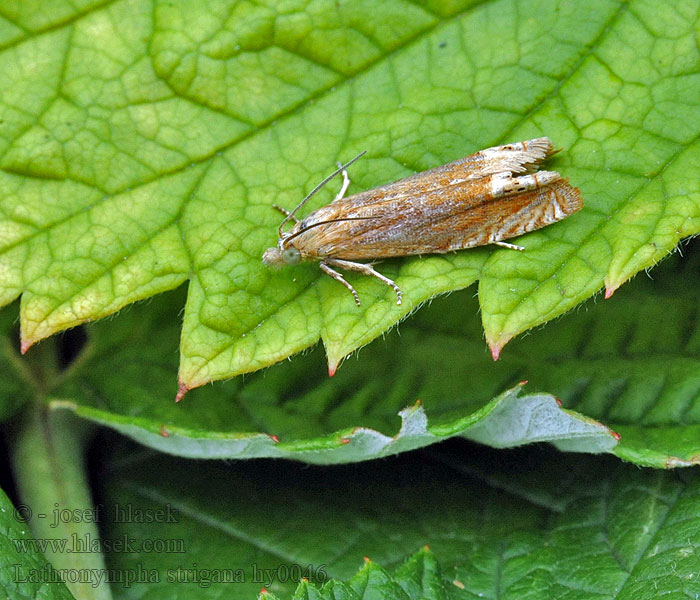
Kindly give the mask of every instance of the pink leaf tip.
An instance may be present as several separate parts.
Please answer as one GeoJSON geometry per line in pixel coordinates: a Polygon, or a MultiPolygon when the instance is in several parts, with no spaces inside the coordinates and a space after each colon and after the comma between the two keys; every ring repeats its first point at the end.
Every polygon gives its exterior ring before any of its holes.
{"type": "Polygon", "coordinates": [[[178,382],[178,389],[175,400],[176,402],[180,402],[191,388],[180,379],[178,382]]]}

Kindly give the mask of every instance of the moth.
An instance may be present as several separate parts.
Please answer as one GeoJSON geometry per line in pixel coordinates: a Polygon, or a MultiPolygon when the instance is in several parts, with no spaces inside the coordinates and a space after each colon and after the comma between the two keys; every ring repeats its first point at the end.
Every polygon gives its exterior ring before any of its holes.
{"type": "Polygon", "coordinates": [[[398,305],[402,303],[402,291],[396,283],[375,270],[371,264],[356,261],[402,256],[444,253],[490,244],[522,251],[524,247],[504,241],[561,220],[582,209],[583,201],[579,190],[554,171],[537,170],[544,160],[556,152],[549,138],[543,137],[485,149],[461,159],[368,191],[345,197],[350,182],[346,169],[365,153],[361,153],[327,177],[310,192],[292,211],[272,205],[286,215],[279,227],[277,245],[265,251],[261,260],[270,267],[294,266],[302,261],[318,261],[322,271],[344,285],[351,293],[357,305],[362,304],[354,287],[335,268],[375,277],[395,291],[398,305]],[[343,185],[334,200],[301,220],[295,216],[301,207],[334,177],[342,173],[343,185]],[[295,223],[289,231],[284,229],[291,220],[295,223]]]}

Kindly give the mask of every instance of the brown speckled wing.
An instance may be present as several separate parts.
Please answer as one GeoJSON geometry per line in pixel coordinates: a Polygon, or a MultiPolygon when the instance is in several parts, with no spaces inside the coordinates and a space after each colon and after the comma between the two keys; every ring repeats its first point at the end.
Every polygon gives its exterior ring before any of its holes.
{"type": "Polygon", "coordinates": [[[492,176],[439,188],[409,199],[385,198],[370,204],[344,205],[337,203],[321,208],[304,221],[301,229],[316,225],[294,238],[294,244],[305,258],[320,259],[325,258],[364,259],[421,254],[442,253],[502,241],[545,226],[562,219],[580,209],[583,205],[580,192],[566,181],[559,179],[536,189],[494,198],[492,192],[492,176]]]}

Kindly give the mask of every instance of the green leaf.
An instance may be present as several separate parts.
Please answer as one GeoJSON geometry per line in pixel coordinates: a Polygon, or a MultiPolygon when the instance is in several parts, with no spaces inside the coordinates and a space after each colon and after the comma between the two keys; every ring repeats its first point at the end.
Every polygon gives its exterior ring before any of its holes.
{"type": "Polygon", "coordinates": [[[14,507],[4,492],[0,491],[0,589],[7,600],[70,600],[74,598],[61,580],[61,574],[55,570],[42,553],[42,541],[33,539],[25,519],[31,520],[33,513],[30,506],[20,504],[14,507]]]}
{"type": "MultiPolygon", "coordinates": [[[[445,582],[441,575],[439,566],[430,550],[426,548],[413,556],[402,565],[393,576],[380,566],[366,558],[366,565],[347,583],[332,579],[320,589],[312,583],[303,579],[292,597],[296,600],[352,598],[357,599],[374,597],[399,600],[446,599],[450,597],[445,588],[445,582]]],[[[275,600],[277,596],[265,589],[259,596],[259,600],[275,600]]]]}
{"type": "Polygon", "coordinates": [[[700,590],[700,479],[695,471],[675,473],[639,469],[607,457],[568,455],[533,447],[517,451],[494,451],[455,440],[432,449],[359,465],[312,467],[282,461],[212,462],[178,460],[161,455],[150,456],[135,448],[126,452],[110,439],[100,441],[101,448],[118,448],[116,455],[106,454],[111,469],[102,486],[106,539],[131,539],[134,549],[155,540],[170,552],[117,552],[108,556],[109,568],[124,578],[142,572],[142,581],[114,585],[116,597],[187,598],[253,597],[264,587],[268,598],[402,599],[495,598],[526,600],[548,598],[614,599],[691,598],[700,590]]]}
{"type": "MultiPolygon", "coordinates": [[[[603,425],[575,413],[561,410],[554,397],[548,394],[534,394],[519,396],[520,388],[516,387],[503,393],[473,414],[428,427],[428,417],[420,404],[400,410],[401,426],[393,437],[366,427],[356,427],[309,439],[295,439],[281,443],[277,435],[261,433],[206,431],[154,423],[150,419],[125,417],[102,410],[79,406],[72,402],[54,401],[50,407],[54,409],[70,409],[82,417],[112,428],[144,444],[168,453],[197,458],[228,457],[234,458],[283,457],[319,464],[347,463],[382,457],[419,448],[458,435],[496,447],[512,447],[540,441],[550,441],[563,450],[597,453],[611,451],[619,437],[603,425]]],[[[248,396],[251,391],[249,387],[242,396],[248,396]]]]}
{"type": "MultiPolygon", "coordinates": [[[[529,0],[411,3],[333,2],[251,3],[121,0],[114,2],[49,3],[5,1],[0,19],[0,302],[5,305],[21,295],[20,319],[24,349],[55,332],[114,313],[126,305],[189,282],[180,349],[180,391],[270,365],[323,339],[331,372],[347,354],[373,340],[432,296],[479,282],[479,303],[486,337],[495,357],[513,336],[564,313],[605,286],[608,295],[638,271],[658,263],[682,238],[700,232],[699,135],[700,58],[695,40],[699,17],[694,2],[596,0],[591,4],[529,0]],[[522,238],[526,253],[483,248],[450,255],[386,260],[378,268],[400,284],[406,302],[399,308],[385,285],[356,274],[349,277],[364,302],[358,310],[346,290],[310,264],[277,273],[264,268],[259,257],[275,240],[279,218],[270,204],[292,207],[339,161],[367,148],[369,156],[352,168],[353,192],[456,159],[483,147],[545,134],[566,150],[551,163],[581,189],[587,206],[573,218],[522,238]]],[[[309,210],[329,201],[334,189],[314,197],[309,210]]]]}
{"type": "MultiPolygon", "coordinates": [[[[42,394],[54,409],[69,408],[79,416],[113,428],[145,444],[168,453],[201,458],[287,457],[320,464],[365,460],[424,446],[458,434],[500,448],[538,441],[551,441],[563,450],[610,451],[636,463],[660,467],[696,464],[700,454],[697,401],[700,367],[696,288],[700,288],[700,247],[696,241],[655,269],[653,281],[641,276],[609,300],[584,304],[581,310],[513,343],[509,352],[495,364],[483,347],[476,299],[467,291],[438,299],[344,365],[332,379],[324,374],[322,348],[270,369],[228,382],[192,391],[181,404],[171,402],[174,386],[171,375],[177,361],[178,317],[184,290],[132,307],[115,320],[90,325],[84,349],[67,370],[50,375],[10,351],[1,366],[10,382],[43,383],[42,394]],[[612,431],[621,436],[616,446],[612,431]]],[[[15,407],[10,387],[0,389],[0,406],[15,407]]],[[[51,344],[38,347],[49,352],[51,344]]]]}

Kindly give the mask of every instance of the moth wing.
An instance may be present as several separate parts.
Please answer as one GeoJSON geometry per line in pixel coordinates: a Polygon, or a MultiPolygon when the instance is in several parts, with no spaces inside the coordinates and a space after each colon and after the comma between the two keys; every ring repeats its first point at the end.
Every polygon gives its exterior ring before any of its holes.
{"type": "Polygon", "coordinates": [[[426,190],[409,198],[390,196],[379,196],[371,202],[359,203],[349,201],[332,203],[315,211],[294,227],[291,232],[294,245],[305,257],[314,258],[334,257],[339,258],[373,258],[420,253],[411,251],[415,248],[416,241],[424,237],[423,232],[432,223],[438,223],[469,210],[473,206],[489,200],[488,180],[476,180],[454,185],[449,189],[426,190]]]}
{"type": "Polygon", "coordinates": [[[518,174],[534,172],[545,159],[557,152],[548,136],[484,149],[461,159],[452,162],[406,178],[407,181],[420,176],[448,173],[460,179],[476,179],[499,173],[507,173],[518,174]]]}
{"type": "Polygon", "coordinates": [[[545,137],[485,149],[453,162],[418,173],[388,184],[335,201],[334,203],[353,203],[357,205],[371,204],[384,199],[394,200],[413,197],[466,182],[483,178],[499,173],[523,174],[536,171],[540,163],[556,152],[550,139],[545,137]]]}
{"type": "Polygon", "coordinates": [[[455,250],[484,245],[513,238],[557,222],[578,211],[584,206],[580,191],[564,179],[559,179],[545,185],[529,191],[503,197],[493,201],[483,203],[465,212],[453,215],[439,224],[431,225],[439,244],[443,247],[449,245],[446,251],[455,250]],[[458,231],[458,235],[442,233],[449,230],[458,231]]]}
{"type": "Polygon", "coordinates": [[[538,188],[497,198],[491,198],[484,192],[475,196],[475,190],[461,190],[468,199],[467,203],[459,201],[461,194],[452,193],[448,199],[440,194],[432,194],[419,205],[407,205],[403,211],[377,205],[353,213],[358,220],[339,221],[317,227],[312,240],[299,240],[305,247],[303,251],[309,256],[351,259],[367,259],[410,255],[440,253],[484,245],[509,239],[546,226],[580,210],[583,205],[580,191],[561,178],[538,188]]]}

